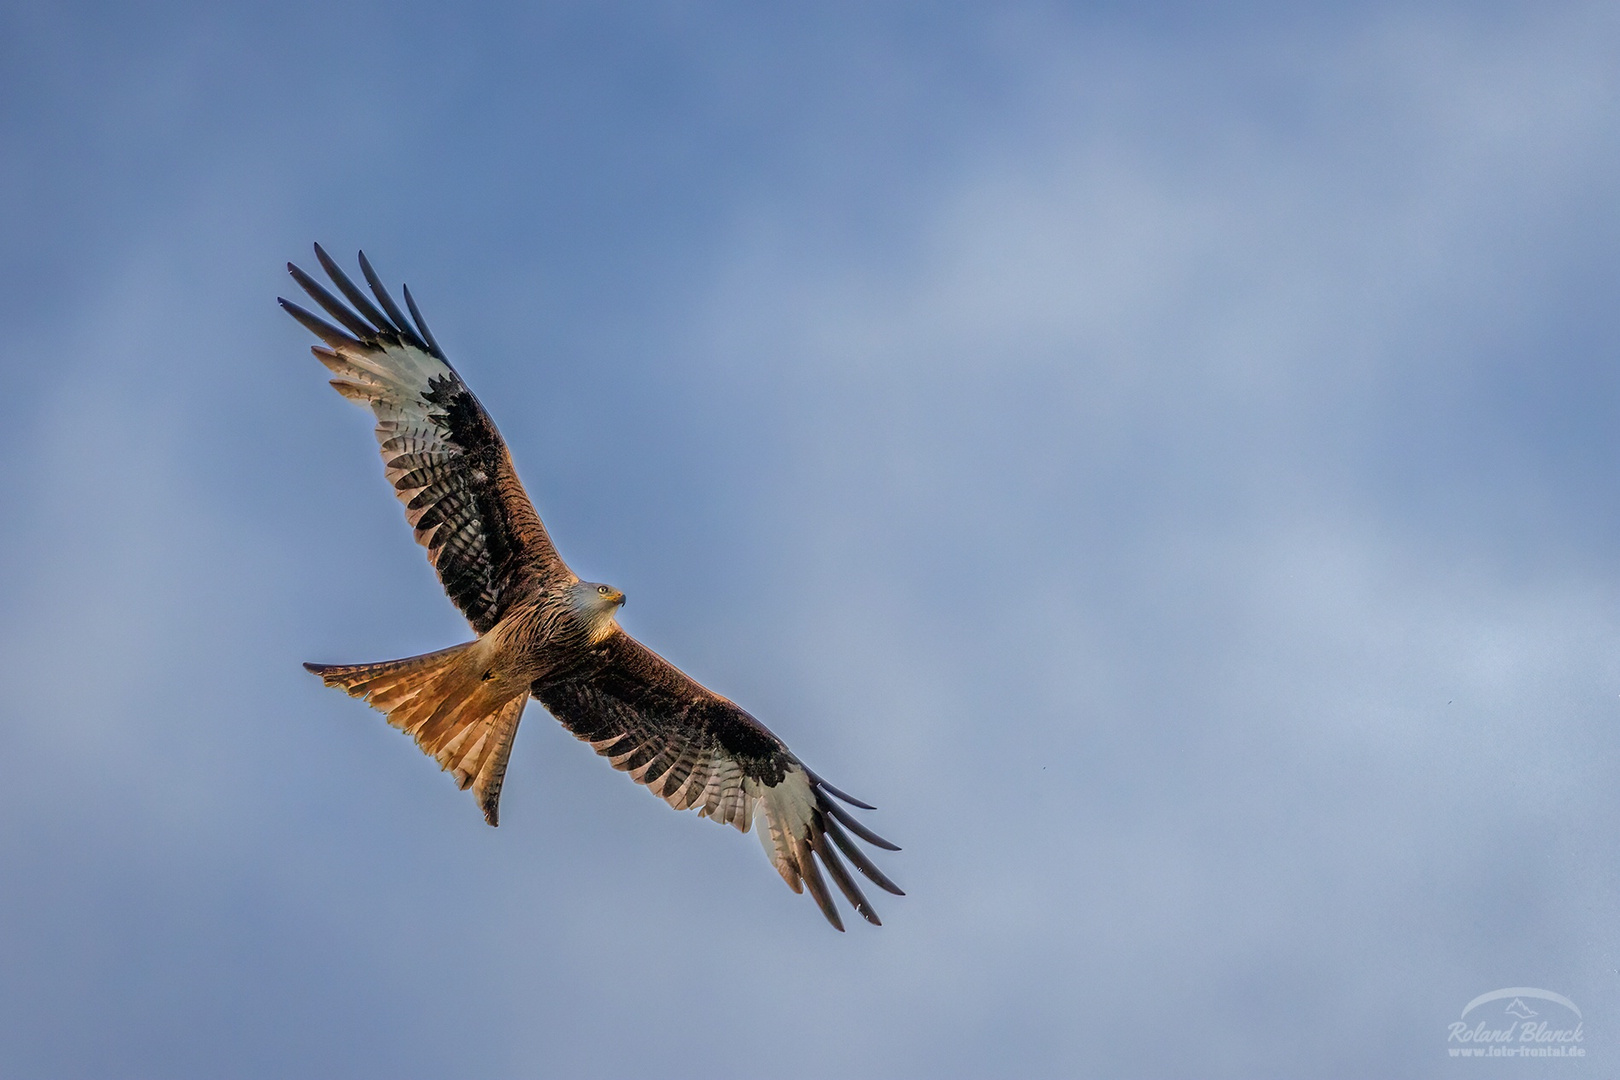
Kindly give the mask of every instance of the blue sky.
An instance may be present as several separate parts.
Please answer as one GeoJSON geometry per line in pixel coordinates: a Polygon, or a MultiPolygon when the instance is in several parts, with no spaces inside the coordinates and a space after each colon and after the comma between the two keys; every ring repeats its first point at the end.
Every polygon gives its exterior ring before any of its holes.
{"type": "Polygon", "coordinates": [[[1606,1074],[1620,1051],[1620,803],[1620,294],[1620,21],[1608,5],[826,5],[786,14],[761,5],[253,6],[12,3],[0,10],[0,294],[9,428],[0,480],[0,746],[12,767],[0,791],[0,1067],[16,1076],[1453,1076],[1484,1067],[1446,1057],[1446,1029],[1470,1000],[1502,987],[1544,987],[1583,1009],[1585,1062],[1492,1062],[1515,1075],[1606,1074]],[[495,829],[380,716],[320,685],[298,663],[407,656],[466,638],[382,480],[366,416],[330,392],[304,332],[274,306],[313,240],[411,286],[439,340],[493,413],[563,554],[581,574],[625,589],[627,629],[767,722],[818,772],[881,807],[869,820],[906,849],[883,863],[910,894],[878,905],[887,925],[837,935],[775,876],[752,839],[666,809],[530,705],[495,829]]]}

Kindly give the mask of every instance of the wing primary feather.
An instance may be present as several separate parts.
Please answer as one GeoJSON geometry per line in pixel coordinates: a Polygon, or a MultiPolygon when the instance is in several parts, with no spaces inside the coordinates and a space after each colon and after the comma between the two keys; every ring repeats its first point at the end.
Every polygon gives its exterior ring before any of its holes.
{"type": "Polygon", "coordinates": [[[352,281],[335,261],[316,242],[314,249],[319,262],[330,278],[362,318],[372,323],[377,330],[398,330],[389,321],[352,281]]]}
{"type": "Polygon", "coordinates": [[[862,839],[875,846],[891,851],[900,851],[899,847],[871,831],[840,806],[829,800],[821,807],[862,839]]]}
{"type": "Polygon", "coordinates": [[[332,316],[340,322],[359,340],[374,338],[378,329],[367,324],[340,301],[296,265],[289,263],[289,272],[298,284],[332,316]]]}
{"type": "Polygon", "coordinates": [[[408,308],[419,332],[426,344],[430,353],[441,360],[446,360],[445,356],[422,317],[407,285],[403,285],[402,288],[408,308]]]}
{"type": "Polygon", "coordinates": [[[800,873],[805,883],[827,920],[841,933],[845,930],[841,919],[829,893],[813,854],[809,841],[805,838],[798,838],[795,845],[800,873]]]}
{"type": "Polygon", "coordinates": [[[826,781],[816,773],[807,770],[812,783],[844,802],[863,810],[874,811],[876,807],[849,795],[826,781]]]}
{"type": "Polygon", "coordinates": [[[357,347],[360,343],[343,331],[296,304],[279,297],[278,302],[288,313],[329,346],[336,349],[357,347]]]}
{"type": "Polygon", "coordinates": [[[906,894],[875,866],[870,859],[854,843],[834,819],[828,818],[825,822],[828,834],[862,874],[889,893],[899,896],[906,894]]]}
{"type": "Polygon", "coordinates": [[[881,926],[881,921],[841,861],[834,847],[827,842],[822,815],[818,813],[812,818],[809,836],[811,845],[850,904],[872,925],[881,926]]]}
{"type": "Polygon", "coordinates": [[[362,250],[358,254],[358,260],[363,274],[385,312],[394,326],[410,343],[426,345],[418,340],[416,334],[372,267],[362,250]]]}

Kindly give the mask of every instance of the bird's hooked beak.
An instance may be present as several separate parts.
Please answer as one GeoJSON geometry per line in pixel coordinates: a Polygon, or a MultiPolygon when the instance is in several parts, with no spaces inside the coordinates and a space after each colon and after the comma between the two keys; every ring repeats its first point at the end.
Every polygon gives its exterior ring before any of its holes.
{"type": "Polygon", "coordinates": [[[607,599],[616,607],[622,607],[626,602],[626,597],[622,591],[615,589],[609,593],[607,599]]]}

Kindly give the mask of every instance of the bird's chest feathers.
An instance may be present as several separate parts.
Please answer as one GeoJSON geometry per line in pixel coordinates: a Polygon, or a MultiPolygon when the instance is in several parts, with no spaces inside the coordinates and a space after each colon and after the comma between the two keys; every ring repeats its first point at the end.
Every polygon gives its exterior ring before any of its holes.
{"type": "Polygon", "coordinates": [[[612,612],[578,612],[569,605],[536,604],[515,609],[479,640],[480,651],[493,671],[515,683],[529,683],[576,663],[584,652],[608,637],[617,628],[612,612]]]}

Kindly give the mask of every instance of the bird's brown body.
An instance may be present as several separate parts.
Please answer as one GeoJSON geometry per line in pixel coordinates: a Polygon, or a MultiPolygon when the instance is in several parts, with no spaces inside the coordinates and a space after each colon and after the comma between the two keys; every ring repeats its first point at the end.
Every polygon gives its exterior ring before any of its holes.
{"type": "Polygon", "coordinates": [[[347,304],[292,265],[293,277],[342,328],[284,300],[282,306],[326,343],[312,351],[337,376],[331,383],[342,395],[373,409],[386,473],[447,592],[479,636],[473,641],[421,656],[375,664],[306,666],[325,680],[376,707],[475,795],[490,825],[498,822],[498,801],[512,742],[529,696],[537,698],[568,729],[677,809],[693,809],[746,831],[757,822],[767,853],[794,892],[807,886],[832,925],[843,928],[819,866],[866,920],[879,921],[837,853],[886,891],[900,892],[850,839],[847,830],[878,847],[897,850],[856,821],[839,800],[867,809],[808,770],[776,736],[734,703],[706,689],[623,632],[613,619],[624,595],[606,585],[583,582],[561,560],[517,475],[503,441],[488,414],[446,360],[407,292],[408,321],[360,255],[375,304],[316,246],[316,255],[347,304]]]}

